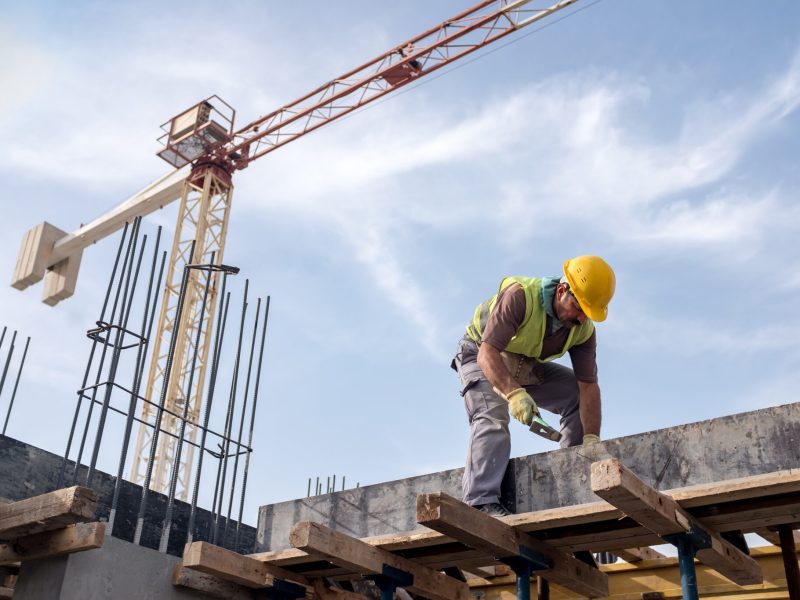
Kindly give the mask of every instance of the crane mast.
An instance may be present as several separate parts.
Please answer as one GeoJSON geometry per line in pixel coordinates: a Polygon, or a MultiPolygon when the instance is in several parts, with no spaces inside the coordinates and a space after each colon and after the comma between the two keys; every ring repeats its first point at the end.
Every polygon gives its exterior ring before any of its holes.
{"type": "MultiPolygon", "coordinates": [[[[272,151],[496,41],[577,2],[573,0],[486,0],[326,83],[298,99],[234,131],[234,111],[216,95],[201,102],[166,123],[159,156],[178,169],[191,169],[182,184],[180,208],[157,329],[152,341],[152,355],[145,397],[150,400],[164,395],[166,411],[153,464],[148,464],[156,411],[154,405],[144,401],[132,466],[132,481],[140,483],[150,480],[150,490],[167,492],[180,422],[172,415],[180,415],[186,405],[189,422],[197,424],[201,407],[216,298],[216,273],[193,268],[185,294],[183,317],[176,323],[177,303],[183,269],[189,263],[221,264],[231,206],[233,173],[272,151]],[[178,336],[171,372],[166,371],[166,357],[171,335],[178,336]],[[212,278],[206,312],[200,310],[200,301],[207,277],[212,278]],[[194,241],[194,257],[188,254],[194,241]]],[[[12,284],[20,290],[41,278],[56,273],[44,298],[51,305],[72,294],[83,247],[123,225],[119,215],[134,216],[152,211],[155,195],[146,189],[113,212],[115,216],[99,220],[69,236],[45,223],[27,233],[12,284]],[[62,250],[57,256],[52,253],[53,246],[62,250]],[[65,257],[67,246],[72,254],[65,257]]],[[[192,444],[180,461],[176,496],[185,499],[191,484],[192,444]]],[[[171,183],[152,187],[160,206],[177,198],[175,180],[168,175],[159,180],[171,183]]],[[[193,443],[197,429],[189,425],[186,439],[193,443]]]]}

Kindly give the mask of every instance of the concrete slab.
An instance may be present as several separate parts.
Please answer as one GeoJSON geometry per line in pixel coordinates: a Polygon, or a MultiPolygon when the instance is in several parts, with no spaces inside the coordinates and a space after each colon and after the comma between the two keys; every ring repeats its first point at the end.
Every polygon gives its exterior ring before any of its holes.
{"type": "Polygon", "coordinates": [[[102,548],[66,556],[22,563],[14,594],[14,600],[98,600],[112,598],[116,600],[183,600],[208,597],[198,592],[173,586],[171,582],[173,569],[181,559],[108,536],[102,548]]]}
{"type": "MultiPolygon", "coordinates": [[[[0,435],[0,496],[12,501],[24,499],[57,489],[62,457],[9,437],[0,435]]],[[[141,495],[141,486],[123,480],[113,531],[113,536],[129,541],[133,540],[141,495]]],[[[167,496],[150,492],[142,537],[142,546],[158,549],[163,521],[166,512],[167,496]]],[[[168,552],[177,556],[181,555],[186,541],[190,506],[187,502],[176,501],[168,552]]],[[[108,520],[116,477],[96,470],[91,486],[99,496],[95,520],[108,520]]],[[[195,524],[195,540],[210,540],[212,535],[213,515],[208,511],[198,507],[195,524]]],[[[256,531],[251,525],[241,524],[237,551],[248,553],[253,551],[256,531]]],[[[67,470],[69,476],[61,487],[67,487],[75,484],[86,485],[86,468],[80,467],[76,479],[72,478],[73,463],[71,461],[67,470]]],[[[228,534],[224,545],[231,549],[233,545],[237,523],[232,520],[227,528],[228,534]]],[[[225,522],[223,517],[221,529],[225,522]]]]}
{"type": "MultiPolygon", "coordinates": [[[[515,458],[510,463],[503,484],[503,500],[518,513],[573,505],[599,500],[591,491],[589,469],[592,461],[609,457],[616,457],[651,487],[662,490],[800,467],[800,402],[610,440],[588,447],[577,447],[515,458]]],[[[257,552],[289,548],[288,535],[293,523],[306,520],[315,521],[356,537],[362,537],[410,531],[419,528],[415,519],[415,499],[417,494],[441,491],[460,498],[462,468],[260,507],[257,540],[257,552]]]]}

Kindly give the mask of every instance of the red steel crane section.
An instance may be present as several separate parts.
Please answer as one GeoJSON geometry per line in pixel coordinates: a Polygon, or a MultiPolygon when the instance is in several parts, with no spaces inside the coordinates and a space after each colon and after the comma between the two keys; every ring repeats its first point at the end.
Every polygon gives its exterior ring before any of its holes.
{"type": "Polygon", "coordinates": [[[392,50],[350,71],[289,104],[250,123],[234,133],[232,142],[222,148],[226,158],[232,162],[234,169],[243,169],[252,161],[423,76],[433,72],[525,26],[572,4],[578,0],[562,0],[555,3],[532,0],[485,0],[451,19],[411,39],[392,50]]]}

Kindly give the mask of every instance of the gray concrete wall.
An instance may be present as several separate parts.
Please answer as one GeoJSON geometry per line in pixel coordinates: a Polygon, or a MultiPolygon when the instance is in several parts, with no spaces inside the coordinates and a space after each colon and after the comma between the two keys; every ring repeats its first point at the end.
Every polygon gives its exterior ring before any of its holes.
{"type": "MultiPolygon", "coordinates": [[[[588,484],[590,464],[595,460],[610,456],[618,458],[648,484],[662,490],[800,467],[800,402],[610,440],[588,447],[571,448],[515,458],[510,463],[503,484],[503,500],[518,513],[597,501],[588,484]]],[[[356,537],[361,537],[410,531],[418,528],[415,518],[416,494],[443,491],[460,499],[462,468],[261,507],[259,513],[257,549],[263,551],[287,548],[289,530],[295,522],[307,520],[319,522],[356,537]]]]}
{"type": "MultiPolygon", "coordinates": [[[[0,434],[0,496],[13,501],[52,491],[57,488],[62,458],[56,455],[0,434]]],[[[113,532],[113,536],[129,541],[133,540],[141,495],[141,487],[123,480],[113,532]]],[[[150,492],[141,542],[144,547],[158,548],[164,516],[166,512],[167,498],[161,494],[150,492]]],[[[182,555],[188,524],[190,505],[176,500],[168,553],[178,556],[182,555]]],[[[110,508],[116,478],[102,472],[96,472],[91,486],[98,494],[97,520],[108,520],[110,508]]],[[[213,522],[211,512],[199,508],[196,514],[195,540],[210,540],[213,522]]],[[[241,524],[237,550],[244,553],[252,552],[255,544],[256,529],[249,525],[241,524]]],[[[228,527],[229,534],[225,546],[232,549],[237,522],[231,521],[228,527]]],[[[83,467],[78,470],[77,485],[85,485],[86,471],[83,467]]],[[[71,477],[73,465],[70,461],[67,471],[69,476],[62,488],[74,485],[71,477]]]]}
{"type": "Polygon", "coordinates": [[[60,557],[27,562],[22,565],[14,594],[14,600],[99,600],[103,599],[126,600],[182,600],[208,597],[192,590],[174,587],[171,582],[173,569],[180,561],[177,557],[161,554],[154,550],[111,537],[107,537],[102,548],[60,557]]]}

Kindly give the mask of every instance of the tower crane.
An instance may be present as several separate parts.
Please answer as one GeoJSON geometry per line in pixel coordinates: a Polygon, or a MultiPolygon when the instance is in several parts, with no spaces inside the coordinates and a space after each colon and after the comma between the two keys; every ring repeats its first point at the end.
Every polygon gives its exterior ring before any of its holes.
{"type": "MultiPolygon", "coordinates": [[[[215,305],[215,278],[210,282],[211,296],[202,312],[200,300],[208,277],[216,278],[216,274],[192,269],[180,322],[176,322],[177,302],[184,266],[192,262],[222,264],[233,190],[232,175],[270,152],[454,62],[467,55],[577,2],[570,0],[485,0],[309,92],[300,98],[237,129],[234,109],[216,95],[205,99],[164,123],[159,156],[175,168],[111,211],[70,234],[45,222],[25,233],[11,285],[21,290],[44,278],[43,302],[53,306],[74,293],[83,249],[121,228],[124,223],[180,199],[178,216],[156,332],[154,337],[145,399],[159,398],[167,381],[166,409],[160,431],[174,434],[180,424],[174,416],[182,413],[188,403],[186,440],[194,441],[197,429],[190,425],[199,421],[215,305]],[[170,336],[177,336],[171,374],[166,372],[170,336]],[[199,347],[190,348],[200,327],[199,347]],[[194,241],[194,256],[189,255],[194,241]],[[185,389],[191,380],[192,390],[185,389]]],[[[166,492],[177,441],[173,435],[154,435],[155,406],[144,401],[131,471],[132,482],[144,483],[152,439],[157,437],[158,447],[151,469],[150,490],[166,492]]],[[[185,499],[190,486],[194,446],[190,443],[179,464],[177,497],[185,499]]]]}

